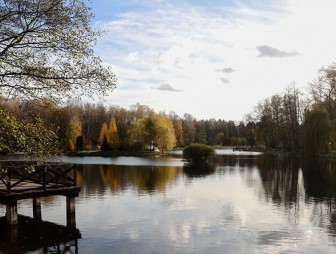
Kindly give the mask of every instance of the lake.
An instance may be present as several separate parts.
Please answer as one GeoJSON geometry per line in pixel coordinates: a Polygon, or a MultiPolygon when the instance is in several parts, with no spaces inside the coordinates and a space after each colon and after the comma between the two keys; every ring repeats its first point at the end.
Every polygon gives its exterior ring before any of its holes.
{"type": "MultiPolygon", "coordinates": [[[[79,163],[78,183],[83,188],[76,200],[76,220],[77,234],[65,231],[66,220],[65,211],[65,197],[59,196],[42,198],[42,219],[48,221],[65,236],[62,241],[50,240],[50,233],[44,233],[36,226],[27,232],[19,228],[20,241],[15,243],[0,234],[0,249],[0,253],[318,253],[336,253],[336,162],[332,160],[307,160],[303,162],[295,158],[283,155],[265,155],[257,153],[220,151],[212,164],[202,165],[193,165],[185,164],[178,153],[170,157],[138,158],[139,157],[87,158],[63,157],[64,162],[79,163]],[[30,237],[36,240],[23,241],[30,237]]],[[[32,200],[22,200],[18,207],[19,214],[32,217],[32,200]]],[[[5,207],[0,205],[0,216],[5,216],[5,207]]],[[[23,222],[29,224],[27,217],[23,222]]]]}

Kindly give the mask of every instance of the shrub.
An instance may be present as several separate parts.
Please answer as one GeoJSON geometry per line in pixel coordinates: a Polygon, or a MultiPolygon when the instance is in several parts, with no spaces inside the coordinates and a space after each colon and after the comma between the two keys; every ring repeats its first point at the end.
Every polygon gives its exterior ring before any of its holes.
{"type": "Polygon", "coordinates": [[[215,155],[215,150],[211,147],[206,145],[200,144],[191,144],[183,149],[183,158],[190,160],[194,162],[197,161],[207,161],[211,156],[215,155]]]}

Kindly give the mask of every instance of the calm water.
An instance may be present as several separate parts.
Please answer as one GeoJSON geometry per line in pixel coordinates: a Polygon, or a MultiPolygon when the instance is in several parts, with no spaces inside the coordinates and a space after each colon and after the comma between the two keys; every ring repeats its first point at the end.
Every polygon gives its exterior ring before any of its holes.
{"type": "MultiPolygon", "coordinates": [[[[37,233],[36,240],[31,240],[29,244],[23,240],[16,244],[8,240],[8,235],[0,234],[4,239],[0,239],[0,253],[336,253],[336,163],[332,161],[320,160],[302,162],[285,156],[268,156],[255,153],[235,153],[221,152],[212,165],[185,165],[177,155],[167,158],[143,158],[129,157],[107,158],[69,158],[65,160],[81,163],[78,178],[82,190],[76,201],[77,237],[64,231],[62,235],[70,238],[50,240],[37,226],[28,232],[19,230],[22,240],[37,233]]],[[[65,207],[65,197],[55,197],[43,198],[42,209],[43,220],[51,222],[60,232],[66,224],[65,207]]],[[[31,200],[20,201],[18,209],[21,215],[32,216],[31,200]]],[[[5,216],[5,207],[0,205],[0,216],[5,216]]]]}

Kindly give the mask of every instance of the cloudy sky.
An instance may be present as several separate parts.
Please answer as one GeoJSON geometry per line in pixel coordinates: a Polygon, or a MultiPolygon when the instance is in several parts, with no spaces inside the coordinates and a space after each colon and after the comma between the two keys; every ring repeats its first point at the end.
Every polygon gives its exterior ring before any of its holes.
{"type": "Polygon", "coordinates": [[[282,91],[294,81],[297,87],[306,87],[308,83],[317,77],[319,68],[330,64],[336,60],[336,36],[334,32],[336,4],[336,0],[126,0],[94,0],[92,4],[94,15],[93,26],[104,29],[105,33],[99,39],[95,50],[105,63],[111,65],[118,78],[117,89],[106,99],[109,104],[118,105],[126,108],[137,103],[148,105],[157,111],[174,111],[181,116],[188,112],[198,119],[220,118],[227,120],[241,120],[246,113],[250,112],[259,101],[282,91]]]}

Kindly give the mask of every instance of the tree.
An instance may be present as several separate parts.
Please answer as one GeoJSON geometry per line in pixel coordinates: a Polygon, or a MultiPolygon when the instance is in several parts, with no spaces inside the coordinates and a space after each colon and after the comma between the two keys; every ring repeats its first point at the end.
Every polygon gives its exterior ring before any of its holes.
{"type": "Polygon", "coordinates": [[[144,125],[143,125],[145,129],[144,132],[144,136],[146,144],[150,147],[151,150],[154,150],[154,148],[156,141],[157,134],[156,121],[157,120],[155,115],[154,113],[150,113],[144,120],[144,125]]]}
{"type": "Polygon", "coordinates": [[[328,152],[331,135],[331,124],[328,113],[324,111],[316,110],[306,112],[305,116],[304,127],[304,150],[306,155],[313,156],[323,154],[328,152]]]}
{"type": "Polygon", "coordinates": [[[103,151],[108,151],[109,149],[108,141],[107,140],[106,135],[104,135],[102,143],[100,148],[102,152],[103,151]]]}
{"type": "Polygon", "coordinates": [[[196,131],[195,134],[195,140],[197,143],[206,144],[207,144],[207,139],[206,126],[206,122],[203,120],[199,121],[198,120],[195,124],[196,131]]]}
{"type": "Polygon", "coordinates": [[[176,142],[175,134],[173,125],[170,119],[163,115],[159,115],[151,113],[146,117],[138,120],[132,123],[128,131],[129,138],[131,143],[138,142],[142,143],[148,147],[153,150],[155,146],[159,148],[161,152],[165,152],[167,149],[171,149],[175,146],[176,142]]]}
{"type": "Polygon", "coordinates": [[[76,140],[76,144],[75,149],[78,151],[83,151],[84,149],[84,142],[82,134],[81,136],[77,136],[76,140]]]}
{"type": "Polygon", "coordinates": [[[108,132],[108,128],[106,123],[104,122],[100,132],[99,140],[101,144],[102,144],[102,143],[105,137],[107,140],[108,132]]]}
{"type": "Polygon", "coordinates": [[[45,125],[41,119],[37,118],[34,121],[34,123],[28,122],[30,121],[19,120],[11,113],[5,110],[0,107],[0,152],[12,154],[19,153],[23,153],[30,156],[37,156],[42,158],[46,155],[48,155],[50,150],[54,150],[57,146],[57,142],[55,133],[46,128],[45,129],[45,125]]]}
{"type": "Polygon", "coordinates": [[[175,112],[171,111],[169,114],[169,118],[172,122],[173,123],[176,140],[176,144],[179,148],[180,147],[184,145],[183,128],[183,124],[182,120],[175,112]]]}
{"type": "Polygon", "coordinates": [[[111,148],[116,149],[118,148],[120,144],[120,140],[117,128],[116,121],[114,117],[111,118],[113,119],[111,119],[107,134],[107,139],[108,143],[111,148]]]}
{"type": "Polygon", "coordinates": [[[249,129],[248,132],[247,141],[248,143],[251,147],[252,148],[255,146],[256,142],[256,134],[254,129],[252,128],[253,129],[249,129]]]}
{"type": "Polygon", "coordinates": [[[55,100],[62,98],[66,96],[84,94],[90,96],[94,93],[106,94],[114,89],[116,78],[109,67],[104,67],[99,57],[94,56],[93,46],[99,33],[94,31],[89,24],[92,16],[91,10],[85,4],[85,0],[0,0],[0,91],[11,96],[23,95],[32,98],[40,98],[46,96],[55,100]]]}
{"type": "Polygon", "coordinates": [[[67,150],[73,151],[75,148],[76,141],[77,137],[81,134],[80,125],[80,123],[74,119],[71,119],[68,125],[66,132],[66,140],[67,150]]]}
{"type": "MultiPolygon", "coordinates": [[[[0,0],[0,92],[10,98],[25,97],[31,99],[39,99],[47,97],[50,101],[57,102],[65,97],[74,95],[78,96],[82,95],[91,96],[95,93],[103,96],[115,88],[116,78],[109,67],[104,67],[99,57],[94,56],[93,47],[99,32],[92,29],[90,25],[90,20],[92,16],[91,9],[86,6],[84,0],[0,0]]],[[[17,149],[23,152],[22,147],[26,147],[28,153],[34,149],[34,136],[27,135],[29,142],[25,143],[20,138],[14,143],[10,140],[2,140],[10,151],[17,149]],[[23,142],[20,150],[18,146],[17,142],[23,142]]],[[[38,123],[37,117],[34,121],[28,121],[30,129],[40,130],[46,138],[53,138],[52,131],[47,131],[42,121],[38,123]],[[48,133],[52,136],[47,137],[48,133]]],[[[15,128],[8,128],[8,135],[1,137],[16,137],[15,128]]],[[[15,117],[16,124],[20,125],[26,122],[24,118],[19,121],[15,117]]],[[[68,121],[62,129],[65,133],[68,121]]],[[[25,128],[19,128],[24,133],[25,128]]]]}
{"type": "Polygon", "coordinates": [[[326,67],[320,68],[320,75],[314,82],[310,83],[309,90],[311,96],[314,101],[314,108],[324,109],[328,112],[331,119],[336,119],[336,63],[332,63],[332,64],[326,67]]]}
{"type": "Polygon", "coordinates": [[[145,139],[144,130],[145,132],[144,123],[144,119],[139,119],[138,121],[132,122],[128,128],[128,132],[127,130],[128,136],[128,142],[131,144],[135,144],[133,143],[139,142],[143,145],[145,143],[145,139]]]}
{"type": "Polygon", "coordinates": [[[157,120],[156,127],[156,133],[157,137],[156,138],[156,142],[155,142],[160,151],[163,153],[168,149],[169,149],[173,148],[176,144],[176,139],[175,134],[174,127],[171,121],[167,117],[160,115],[159,115],[157,120]]]}
{"type": "Polygon", "coordinates": [[[183,134],[185,145],[188,145],[195,142],[196,130],[195,122],[196,122],[192,115],[186,113],[185,115],[184,113],[183,128],[183,134]]]}

